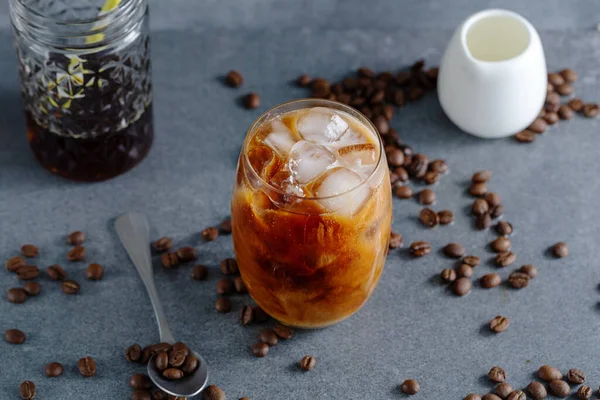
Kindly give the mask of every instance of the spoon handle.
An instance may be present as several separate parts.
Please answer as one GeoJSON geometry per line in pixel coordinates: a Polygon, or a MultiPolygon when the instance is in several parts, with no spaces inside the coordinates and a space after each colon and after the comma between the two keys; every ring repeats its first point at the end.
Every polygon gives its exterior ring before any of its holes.
{"type": "Polygon", "coordinates": [[[120,240],[129,256],[136,268],[146,288],[154,310],[159,329],[160,338],[161,342],[174,343],[174,338],[168,326],[168,323],[154,283],[153,272],[149,247],[150,240],[148,222],[144,215],[137,213],[126,213],[115,220],[115,228],[120,240]]]}

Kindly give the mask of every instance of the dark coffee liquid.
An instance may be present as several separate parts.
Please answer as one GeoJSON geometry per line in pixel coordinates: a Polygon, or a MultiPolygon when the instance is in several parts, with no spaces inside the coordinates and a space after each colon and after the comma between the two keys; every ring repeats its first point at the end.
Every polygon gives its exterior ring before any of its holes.
{"type": "Polygon", "coordinates": [[[37,125],[29,112],[26,112],[27,136],[31,148],[38,161],[47,169],[56,174],[72,180],[83,181],[99,181],[109,179],[125,172],[137,165],[147,154],[151,147],[153,140],[152,106],[150,104],[145,110],[139,119],[118,132],[111,132],[90,138],[75,138],[59,135],[37,125]]]}

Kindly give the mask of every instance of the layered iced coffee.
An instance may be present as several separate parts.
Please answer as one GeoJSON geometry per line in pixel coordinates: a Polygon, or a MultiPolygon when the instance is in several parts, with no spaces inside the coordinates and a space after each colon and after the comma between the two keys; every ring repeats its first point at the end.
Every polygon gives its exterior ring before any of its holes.
{"type": "Polygon", "coordinates": [[[368,120],[355,110],[339,103],[323,100],[300,100],[278,106],[261,116],[249,130],[240,157],[232,201],[233,240],[241,275],[252,297],[271,316],[289,325],[303,327],[322,327],[343,320],[361,307],[377,285],[386,257],[391,226],[391,193],[387,165],[379,136],[368,120]]]}

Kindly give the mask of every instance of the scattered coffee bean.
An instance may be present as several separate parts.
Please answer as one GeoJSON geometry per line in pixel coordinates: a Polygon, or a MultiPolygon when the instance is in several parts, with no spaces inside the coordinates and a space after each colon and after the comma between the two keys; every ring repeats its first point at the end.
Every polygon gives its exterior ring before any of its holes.
{"type": "Polygon", "coordinates": [[[527,286],[528,286],[529,280],[530,279],[528,274],[520,272],[514,272],[509,275],[509,276],[508,280],[509,284],[512,288],[519,289],[523,288],[527,286]]]}
{"type": "Polygon", "coordinates": [[[538,373],[537,374],[539,378],[543,380],[548,382],[562,379],[562,374],[558,369],[548,365],[543,365],[538,369],[538,373]]]}
{"type": "Polygon", "coordinates": [[[459,278],[453,283],[452,288],[453,293],[458,296],[463,296],[467,294],[471,291],[472,285],[471,281],[467,278],[466,277],[462,277],[460,278],[459,278]]]}
{"type": "Polygon", "coordinates": [[[516,256],[513,252],[509,251],[501,253],[500,253],[495,257],[495,261],[498,266],[503,267],[510,265],[515,262],[517,257],[516,256]]]}
{"type": "Polygon", "coordinates": [[[490,323],[490,327],[491,331],[495,333],[499,333],[504,331],[509,327],[510,323],[510,322],[509,318],[502,316],[499,315],[492,319],[490,323]]]}
{"type": "Polygon", "coordinates": [[[253,308],[250,306],[246,305],[240,310],[239,319],[241,324],[244,325],[248,325],[252,323],[253,321],[253,308]]]}
{"type": "Polygon", "coordinates": [[[316,359],[312,356],[308,356],[308,355],[302,358],[300,362],[300,368],[305,371],[309,371],[313,369],[316,363],[316,359]]]}
{"type": "Polygon", "coordinates": [[[20,384],[20,386],[19,391],[21,399],[26,400],[30,400],[35,398],[36,396],[36,385],[31,381],[25,381],[20,384]]]}
{"type": "Polygon", "coordinates": [[[24,303],[27,299],[27,294],[24,289],[20,288],[10,288],[7,292],[7,297],[8,301],[12,303],[19,304],[24,303]]]}
{"type": "Polygon", "coordinates": [[[217,311],[223,313],[227,313],[231,311],[232,305],[231,301],[229,298],[225,297],[219,297],[219,298],[216,303],[215,307],[217,311]]]}
{"type": "Polygon", "coordinates": [[[226,77],[226,82],[228,86],[235,88],[241,87],[244,81],[242,74],[238,71],[234,70],[230,70],[232,71],[229,71],[226,77]]]}
{"type": "Polygon", "coordinates": [[[469,191],[469,193],[473,196],[477,197],[482,196],[488,191],[486,183],[480,182],[476,183],[474,183],[470,186],[469,191]]]}
{"type": "Polygon", "coordinates": [[[185,360],[181,368],[185,375],[190,375],[194,373],[198,368],[199,366],[199,362],[197,358],[192,354],[189,354],[185,359],[185,360]]]}
{"type": "Polygon", "coordinates": [[[260,332],[259,337],[260,342],[268,344],[269,346],[273,346],[277,345],[278,341],[278,337],[277,336],[273,330],[269,328],[265,328],[260,332]]]}
{"type": "Polygon", "coordinates": [[[447,225],[452,223],[453,221],[453,215],[452,211],[448,210],[442,210],[437,213],[440,225],[447,225]]]}
{"type": "Polygon", "coordinates": [[[565,80],[563,77],[563,76],[558,73],[549,73],[548,76],[548,82],[555,87],[560,85],[564,84],[565,80]]]}
{"type": "Polygon", "coordinates": [[[477,394],[471,393],[472,394],[468,394],[463,400],[482,400],[482,398],[481,396],[477,394]]]}
{"type": "Polygon", "coordinates": [[[500,204],[493,206],[490,210],[490,216],[493,218],[498,218],[503,214],[504,210],[504,208],[502,204],[500,204]]]}
{"type": "Polygon", "coordinates": [[[219,229],[215,227],[206,227],[201,233],[202,237],[204,241],[213,241],[218,237],[219,233],[219,229]]]}
{"type": "Polygon", "coordinates": [[[86,278],[89,280],[97,281],[98,280],[102,280],[104,273],[104,269],[102,265],[96,263],[92,263],[87,267],[86,272],[86,278]]]}
{"type": "Polygon", "coordinates": [[[577,394],[578,398],[582,400],[588,400],[592,398],[593,392],[593,391],[589,386],[583,385],[578,389],[577,394]]]}
{"type": "Polygon", "coordinates": [[[558,114],[561,120],[569,120],[573,118],[574,116],[574,111],[567,105],[561,105],[558,111],[558,114]]]}
{"type": "Polygon", "coordinates": [[[253,310],[254,319],[256,323],[262,323],[267,322],[270,318],[268,314],[259,306],[255,306],[254,305],[253,310]]]}
{"type": "Polygon", "coordinates": [[[554,92],[547,94],[545,107],[547,111],[549,107],[551,109],[554,111],[558,111],[558,107],[560,104],[561,98],[560,100],[560,95],[554,92]],[[552,106],[556,106],[557,107],[552,107],[552,106]]]}
{"type": "Polygon", "coordinates": [[[598,104],[592,103],[594,104],[586,104],[583,109],[583,113],[585,117],[589,118],[593,118],[597,117],[600,112],[600,107],[598,104]]]}
{"type": "Polygon", "coordinates": [[[300,87],[309,87],[312,81],[312,79],[309,75],[305,74],[301,74],[296,80],[296,84],[300,87]]]}
{"type": "Polygon", "coordinates": [[[474,268],[478,266],[480,262],[480,258],[478,256],[468,255],[463,258],[462,262],[474,268]]]}
{"type": "Polygon", "coordinates": [[[80,292],[80,286],[76,281],[72,280],[65,280],[61,282],[61,290],[66,294],[72,295],[77,294],[80,292]]]}
{"type": "Polygon", "coordinates": [[[96,363],[91,357],[87,356],[78,360],[78,368],[81,375],[85,377],[91,377],[95,375],[96,373],[96,363]]]}
{"type": "Polygon", "coordinates": [[[457,274],[455,270],[450,268],[447,268],[441,271],[441,278],[443,282],[447,283],[451,283],[455,281],[457,277],[457,274]]]}
{"type": "Polygon", "coordinates": [[[291,339],[293,335],[293,333],[292,329],[284,325],[278,323],[274,326],[273,330],[278,337],[282,339],[287,340],[291,339]]]}
{"type": "Polygon", "coordinates": [[[542,133],[546,131],[547,129],[547,125],[546,121],[542,118],[538,117],[527,129],[535,133],[542,133]]]}
{"type": "Polygon", "coordinates": [[[499,221],[496,227],[497,232],[501,235],[507,236],[512,234],[513,230],[512,226],[509,222],[505,221],[499,221]]]}
{"type": "Polygon", "coordinates": [[[494,252],[499,253],[505,252],[511,249],[511,241],[507,238],[503,236],[501,236],[492,241],[490,245],[490,246],[494,252]]]}
{"type": "Polygon", "coordinates": [[[11,272],[15,272],[18,268],[26,265],[26,261],[23,257],[19,256],[15,256],[8,259],[5,264],[7,271],[11,272]]]}
{"type": "Polygon", "coordinates": [[[7,329],[4,336],[6,342],[11,344],[18,345],[24,343],[26,339],[26,337],[25,333],[17,329],[7,329]]]}
{"type": "Polygon", "coordinates": [[[200,264],[193,267],[191,273],[191,279],[194,280],[198,281],[205,280],[208,274],[208,270],[206,266],[200,264]]]}
{"type": "Polygon", "coordinates": [[[429,185],[431,185],[435,183],[439,180],[439,174],[436,172],[432,171],[428,171],[422,178],[425,183],[429,185]]]}
{"type": "Polygon", "coordinates": [[[63,280],[67,277],[67,273],[65,271],[61,266],[57,265],[53,265],[49,267],[48,267],[46,271],[49,278],[52,280],[56,281],[63,280]]]}
{"type": "Polygon", "coordinates": [[[447,170],[449,169],[448,165],[445,160],[437,159],[439,160],[434,160],[428,164],[428,170],[432,172],[436,172],[439,174],[444,174],[449,171],[447,170]]]}
{"type": "Polygon", "coordinates": [[[501,284],[502,280],[499,274],[497,273],[490,273],[483,275],[480,279],[480,283],[481,287],[487,289],[499,286],[501,284]]]}
{"type": "Polygon", "coordinates": [[[153,243],[153,247],[155,251],[161,253],[167,251],[171,249],[173,244],[172,239],[167,237],[162,237],[153,243]]]}
{"type": "Polygon", "coordinates": [[[546,398],[547,396],[547,391],[544,385],[539,382],[533,381],[527,386],[526,390],[529,395],[535,400],[542,400],[546,398]]]}
{"type": "Polygon", "coordinates": [[[180,263],[179,257],[178,257],[177,253],[173,252],[168,252],[170,253],[166,253],[161,256],[161,262],[164,268],[170,269],[178,267],[180,263]]]}
{"type": "Polygon", "coordinates": [[[497,383],[501,383],[506,381],[507,377],[507,375],[506,371],[502,368],[498,366],[493,366],[488,373],[488,378],[492,381],[497,383]]]}
{"type": "Polygon", "coordinates": [[[559,95],[564,96],[566,96],[571,95],[574,91],[573,87],[569,84],[567,83],[565,83],[554,88],[559,95]]]}
{"type": "Polygon", "coordinates": [[[428,157],[420,153],[418,153],[413,155],[407,168],[408,175],[414,178],[421,179],[424,177],[427,172],[428,168],[428,164],[429,162],[428,157]]]}
{"type": "Polygon", "coordinates": [[[380,115],[376,117],[375,117],[373,121],[373,123],[375,126],[377,130],[381,135],[385,135],[389,133],[390,128],[389,123],[384,116],[380,115]]]}
{"type": "Polygon", "coordinates": [[[237,276],[239,277],[235,277],[234,280],[233,280],[236,293],[243,294],[243,293],[247,293],[247,289],[241,277],[237,276]]]}
{"type": "Polygon", "coordinates": [[[566,82],[571,83],[575,82],[578,78],[578,73],[573,70],[569,68],[565,68],[567,69],[563,69],[560,73],[566,82]]]}
{"type": "Polygon", "coordinates": [[[448,243],[443,249],[444,253],[447,257],[454,258],[460,258],[464,256],[465,252],[465,248],[461,245],[457,243],[448,243]]]}
{"type": "Polygon", "coordinates": [[[209,385],[203,392],[203,400],[226,400],[226,396],[224,391],[222,389],[215,385],[209,385]]]}
{"type": "Polygon", "coordinates": [[[494,394],[490,393],[484,395],[482,399],[483,400],[503,400],[500,397],[494,394]]]}
{"type": "Polygon", "coordinates": [[[80,245],[85,242],[86,237],[84,233],[80,231],[74,231],[67,236],[67,243],[70,245],[80,245]]]}
{"type": "Polygon", "coordinates": [[[391,249],[395,249],[403,246],[403,239],[402,235],[397,233],[393,231],[391,231],[390,235],[389,248],[391,249]]]}
{"type": "Polygon", "coordinates": [[[149,377],[147,375],[143,374],[135,374],[133,375],[132,375],[129,382],[131,387],[135,390],[139,390],[141,389],[146,390],[152,388],[153,384],[149,377]]]}
{"type": "Polygon", "coordinates": [[[466,264],[462,264],[457,268],[456,273],[457,277],[462,278],[460,277],[465,277],[469,278],[472,277],[473,273],[472,267],[466,264]]]}
{"type": "Polygon", "coordinates": [[[413,191],[410,186],[402,185],[401,185],[396,187],[394,193],[395,191],[396,196],[401,199],[408,199],[412,197],[413,195],[413,191]]]}
{"type": "Polygon", "coordinates": [[[492,219],[489,213],[485,213],[476,217],[475,226],[478,230],[481,230],[486,229],[490,227],[492,222],[492,219]]]}
{"type": "Polygon", "coordinates": [[[219,227],[219,231],[221,234],[228,235],[232,233],[232,225],[231,220],[230,218],[226,218],[220,223],[219,227]]]}
{"type": "Polygon", "coordinates": [[[236,259],[232,258],[227,258],[221,261],[220,266],[221,270],[224,275],[233,275],[239,273],[238,266],[236,259]]]}
{"type": "Polygon", "coordinates": [[[400,167],[404,164],[404,160],[405,160],[403,152],[398,149],[394,148],[389,151],[386,151],[386,156],[388,164],[391,167],[400,167]]]}
{"type": "Polygon", "coordinates": [[[505,399],[513,392],[513,389],[511,385],[507,382],[503,382],[501,383],[500,383],[494,388],[495,394],[499,396],[500,398],[505,399]]]}
{"type": "Polygon", "coordinates": [[[549,383],[549,387],[550,393],[557,397],[565,397],[569,395],[571,390],[570,387],[567,382],[566,382],[562,380],[554,380],[549,383]]]}
{"type": "MultiPolygon", "coordinates": [[[[151,395],[149,391],[140,389],[141,390],[135,390],[131,395],[131,400],[153,400],[151,395]]],[[[165,395],[164,399],[167,399],[166,394],[165,395]]]]}
{"type": "Polygon", "coordinates": [[[47,364],[45,368],[45,375],[48,377],[57,377],[61,375],[62,375],[64,369],[62,364],[61,364],[57,362],[54,362],[47,364]]]}
{"type": "Polygon", "coordinates": [[[429,208],[424,208],[420,211],[419,218],[420,222],[427,227],[432,228],[438,225],[439,221],[439,220],[438,216],[436,212],[429,208]]]}
{"type": "Polygon", "coordinates": [[[188,262],[197,259],[197,252],[193,247],[189,246],[185,246],[180,248],[176,251],[177,255],[177,256],[182,263],[188,262]]]}
{"type": "Polygon", "coordinates": [[[31,244],[26,244],[21,247],[21,251],[22,255],[28,258],[30,258],[37,257],[39,254],[39,250],[35,245],[31,244]]]}
{"type": "Polygon", "coordinates": [[[67,253],[67,259],[70,261],[81,261],[85,259],[85,256],[86,250],[84,246],[79,245],[74,247],[67,253]]]}
{"type": "Polygon", "coordinates": [[[398,167],[393,170],[393,174],[397,177],[397,181],[400,182],[405,182],[409,179],[408,172],[402,167],[398,167]]]}
{"type": "Polygon", "coordinates": [[[514,137],[518,142],[525,143],[530,143],[534,142],[536,138],[536,134],[529,130],[524,130],[514,135],[514,137]]]}
{"type": "Polygon", "coordinates": [[[516,391],[511,392],[507,398],[507,400],[526,400],[526,395],[523,391],[519,390],[514,390],[516,391]]]}
{"type": "Polygon", "coordinates": [[[475,183],[484,183],[490,180],[492,176],[492,172],[488,170],[482,170],[473,174],[472,178],[472,182],[475,183]]]}
{"type": "Polygon", "coordinates": [[[477,198],[474,202],[471,209],[473,215],[479,216],[485,214],[489,211],[489,205],[487,201],[485,199],[481,198],[477,198]]]}
{"type": "Polygon", "coordinates": [[[38,277],[39,275],[39,270],[36,266],[28,265],[24,265],[26,266],[19,267],[16,271],[16,273],[18,277],[18,279],[23,280],[32,280],[38,277]]]}
{"type": "Polygon", "coordinates": [[[246,109],[255,109],[259,107],[261,102],[260,96],[257,93],[251,92],[244,97],[244,105],[246,109]]]}
{"type": "Polygon", "coordinates": [[[267,356],[267,355],[269,351],[269,347],[266,343],[262,343],[258,342],[260,343],[256,343],[251,346],[251,350],[254,355],[261,358],[267,356]]]}
{"type": "Polygon", "coordinates": [[[138,344],[133,344],[126,349],[125,356],[126,360],[132,362],[136,362],[140,360],[142,350],[140,345],[138,344]]]}
{"type": "Polygon", "coordinates": [[[525,264],[527,265],[523,265],[518,271],[527,275],[531,279],[535,278],[537,275],[537,268],[534,266],[530,264],[525,264]]]}
{"type": "Polygon", "coordinates": [[[232,280],[227,278],[224,278],[218,281],[216,290],[219,295],[228,295],[232,293],[234,289],[234,285],[232,280]]]}
{"type": "Polygon", "coordinates": [[[428,242],[422,241],[419,241],[411,243],[410,248],[410,254],[415,257],[421,257],[431,253],[431,246],[428,242]]]}
{"type": "Polygon", "coordinates": [[[490,193],[485,194],[484,198],[490,207],[491,208],[492,208],[500,204],[501,204],[501,198],[498,194],[493,192],[488,192],[490,193]]]}
{"type": "Polygon", "coordinates": [[[41,289],[41,285],[37,282],[26,282],[23,287],[28,296],[36,296],[40,293],[41,289]]]}
{"type": "Polygon", "coordinates": [[[168,368],[162,372],[163,377],[168,380],[177,380],[181,379],[185,376],[184,375],[183,371],[177,368],[168,368]]]}
{"type": "Polygon", "coordinates": [[[583,371],[574,367],[567,372],[566,377],[567,379],[570,383],[578,385],[578,384],[582,384],[586,381],[586,377],[583,371]]]}
{"type": "Polygon", "coordinates": [[[420,192],[419,191],[418,198],[420,203],[426,205],[430,205],[435,203],[436,199],[436,194],[430,189],[425,189],[420,192]]]}
{"type": "Polygon", "coordinates": [[[566,104],[575,112],[580,112],[583,110],[584,106],[584,105],[583,101],[579,98],[573,98],[566,104]]]}
{"type": "Polygon", "coordinates": [[[567,257],[569,253],[568,249],[568,245],[564,242],[559,242],[552,246],[551,250],[554,257],[559,258],[563,258],[567,257]]]}
{"type": "Polygon", "coordinates": [[[403,382],[401,386],[401,391],[406,394],[410,395],[414,395],[420,391],[420,385],[416,380],[412,379],[408,379],[403,382]]]}
{"type": "Polygon", "coordinates": [[[557,113],[555,112],[548,112],[544,117],[544,119],[548,125],[552,125],[556,124],[559,120],[560,119],[557,113]]]}

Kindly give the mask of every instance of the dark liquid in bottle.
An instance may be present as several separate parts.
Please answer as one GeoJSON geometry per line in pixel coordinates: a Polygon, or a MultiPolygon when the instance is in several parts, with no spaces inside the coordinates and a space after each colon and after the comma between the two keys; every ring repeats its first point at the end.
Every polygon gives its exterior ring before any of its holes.
{"type": "Polygon", "coordinates": [[[56,174],[72,180],[83,181],[99,181],[109,179],[128,171],[144,159],[151,147],[154,134],[153,130],[152,107],[148,106],[139,119],[118,132],[104,134],[91,138],[76,138],[61,136],[37,125],[29,112],[26,112],[27,136],[31,148],[38,161],[47,169],[56,174]]]}

